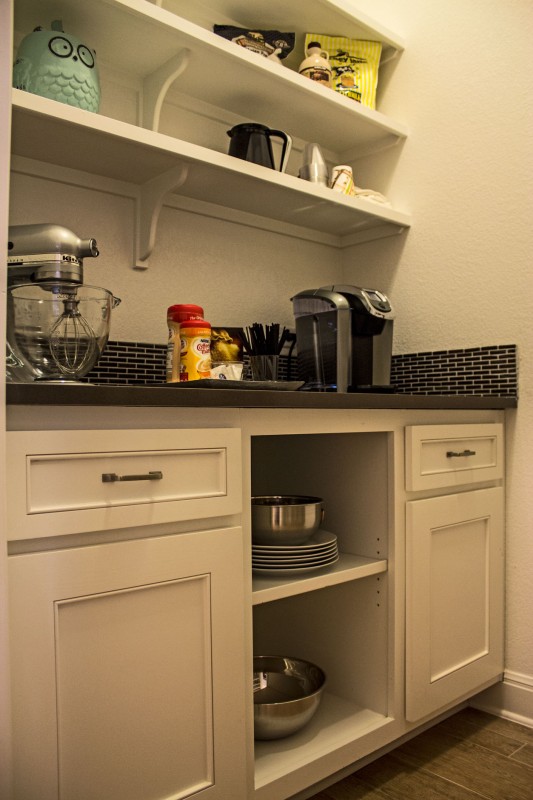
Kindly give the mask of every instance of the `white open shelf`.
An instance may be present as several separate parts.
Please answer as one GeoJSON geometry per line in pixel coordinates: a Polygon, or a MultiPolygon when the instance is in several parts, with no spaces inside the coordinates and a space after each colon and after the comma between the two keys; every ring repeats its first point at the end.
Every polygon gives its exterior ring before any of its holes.
{"type": "Polygon", "coordinates": [[[12,154],[142,186],[181,166],[186,165],[189,173],[178,191],[180,195],[295,225],[332,234],[340,239],[361,236],[366,240],[390,234],[390,226],[402,229],[410,224],[409,215],[363,198],[346,197],[327,188],[178,139],[85,111],[14,88],[13,93],[12,154]]]}
{"type": "MultiPolygon", "coordinates": [[[[15,6],[15,29],[17,39],[31,31],[37,23],[46,26],[60,18],[66,31],[79,35],[96,50],[101,79],[119,75],[138,93],[138,124],[88,112],[14,89],[12,150],[14,155],[136,185],[139,189],[136,264],[144,267],[153,247],[158,213],[164,199],[174,194],[191,202],[209,204],[211,215],[225,218],[227,210],[284,226],[286,230],[312,232],[313,238],[328,237],[327,243],[340,248],[400,233],[410,225],[410,214],[362,197],[346,197],[326,188],[227,155],[226,118],[257,121],[287,132],[297,141],[318,142],[336,163],[344,163],[401,142],[407,135],[407,127],[379,112],[354,102],[303,77],[292,68],[261,57],[211,32],[214,22],[251,23],[249,5],[241,0],[210,0],[193,4],[175,0],[153,3],[146,0],[94,0],[89,5],[67,0],[19,0],[15,6]],[[205,147],[179,137],[169,128],[160,134],[162,109],[166,100],[179,106],[184,97],[190,103],[201,103],[220,123],[220,139],[214,131],[205,147]]],[[[283,3],[278,0],[269,7],[270,25],[296,31],[300,48],[306,29],[341,30],[346,35],[382,40],[388,58],[402,51],[404,45],[389,32],[348,8],[343,0],[319,0],[315,3],[283,3]]]]}
{"type": "Polygon", "coordinates": [[[338,584],[386,572],[387,568],[387,560],[378,560],[349,554],[341,553],[338,561],[333,565],[322,570],[288,578],[253,575],[253,605],[255,605],[280,599],[338,584]]]}
{"type": "MultiPolygon", "coordinates": [[[[261,122],[307,141],[317,141],[324,148],[337,154],[341,163],[348,151],[386,147],[407,136],[407,127],[383,114],[341,96],[337,92],[323,88],[289,68],[275,63],[234,44],[188,20],[141,0],[93,0],[89,6],[66,0],[56,2],[25,0],[16,5],[15,27],[17,31],[31,31],[36,21],[61,18],[66,31],[83,31],[83,38],[96,49],[100,72],[104,77],[108,65],[141,85],[180,54],[186,54],[187,66],[169,88],[169,97],[174,90],[220,109],[227,109],[246,120],[261,122]],[[117,47],[115,34],[118,29],[126,47],[117,47]]],[[[228,145],[225,138],[220,144],[223,150],[228,145]]]]}
{"type": "Polygon", "coordinates": [[[318,711],[311,721],[300,731],[286,739],[255,742],[255,786],[258,798],[267,798],[269,786],[343,747],[350,745],[356,740],[390,723],[392,719],[366,708],[362,708],[345,698],[324,691],[318,711]]]}
{"type": "Polygon", "coordinates": [[[189,0],[158,0],[157,4],[210,30],[213,23],[232,24],[242,27],[252,26],[259,29],[277,29],[296,33],[296,56],[300,61],[304,55],[298,51],[298,47],[307,32],[346,36],[352,38],[378,40],[383,43],[383,61],[404,50],[404,40],[384,26],[356,10],[353,5],[345,0],[314,0],[313,4],[305,0],[269,0],[267,13],[247,0],[201,0],[191,4],[189,0]]]}

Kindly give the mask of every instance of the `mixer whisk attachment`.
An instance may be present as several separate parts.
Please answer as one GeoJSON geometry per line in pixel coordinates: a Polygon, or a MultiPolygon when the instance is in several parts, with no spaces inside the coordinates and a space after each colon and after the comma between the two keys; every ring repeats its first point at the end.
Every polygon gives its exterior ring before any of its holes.
{"type": "Polygon", "coordinates": [[[54,361],[61,374],[67,376],[75,376],[85,373],[87,365],[93,365],[97,345],[95,332],[91,326],[79,310],[80,301],[77,296],[77,290],[74,286],[71,291],[63,292],[57,295],[57,299],[62,301],[64,310],[51,328],[49,338],[50,350],[54,361]]]}
{"type": "Polygon", "coordinates": [[[121,301],[110,292],[103,288],[57,281],[43,281],[38,283],[24,284],[8,287],[8,342],[15,356],[20,359],[33,380],[74,383],[80,381],[96,364],[106,345],[109,333],[111,312],[121,301]]]}

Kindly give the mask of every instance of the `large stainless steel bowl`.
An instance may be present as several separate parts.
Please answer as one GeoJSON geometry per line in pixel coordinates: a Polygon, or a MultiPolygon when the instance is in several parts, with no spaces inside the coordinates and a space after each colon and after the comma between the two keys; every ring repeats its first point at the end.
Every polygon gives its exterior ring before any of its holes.
{"type": "Polygon", "coordinates": [[[264,495],[251,497],[252,523],[252,540],[254,544],[269,545],[281,544],[290,545],[305,543],[318,529],[324,518],[323,500],[319,497],[296,495],[264,495]]]}
{"type": "Polygon", "coordinates": [[[255,656],[254,661],[254,737],[259,740],[267,740],[283,738],[292,734],[303,728],[313,717],[319,706],[326,679],[324,672],[313,663],[300,659],[278,656],[255,656]]]}

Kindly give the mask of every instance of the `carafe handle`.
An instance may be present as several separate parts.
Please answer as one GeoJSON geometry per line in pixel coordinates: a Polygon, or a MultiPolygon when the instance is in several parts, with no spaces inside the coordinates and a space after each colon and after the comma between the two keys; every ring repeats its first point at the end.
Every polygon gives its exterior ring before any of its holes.
{"type": "Polygon", "coordinates": [[[282,139],[283,143],[282,154],[281,152],[279,171],[284,172],[287,165],[292,146],[292,139],[289,135],[282,131],[278,130],[274,130],[270,129],[268,135],[271,137],[277,137],[282,139]]]}

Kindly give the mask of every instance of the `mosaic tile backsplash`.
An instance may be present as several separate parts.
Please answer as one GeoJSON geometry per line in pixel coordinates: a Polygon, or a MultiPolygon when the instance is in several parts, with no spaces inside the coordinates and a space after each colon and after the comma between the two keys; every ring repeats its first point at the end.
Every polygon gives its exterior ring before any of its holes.
{"type": "MultiPolygon", "coordinates": [[[[517,357],[516,345],[498,345],[492,346],[392,355],[391,382],[399,393],[433,395],[467,395],[516,397],[518,392],[517,357]]],[[[165,382],[166,345],[118,341],[109,341],[97,365],[88,375],[86,380],[95,384],[121,384],[147,386],[159,385],[165,382]]],[[[280,380],[297,379],[296,363],[282,356],[280,362],[280,380]]]]}
{"type": "Polygon", "coordinates": [[[397,392],[415,394],[504,396],[516,397],[518,393],[517,354],[516,345],[501,345],[462,349],[458,349],[397,355],[392,357],[391,372],[391,383],[396,386],[397,392]]]}

